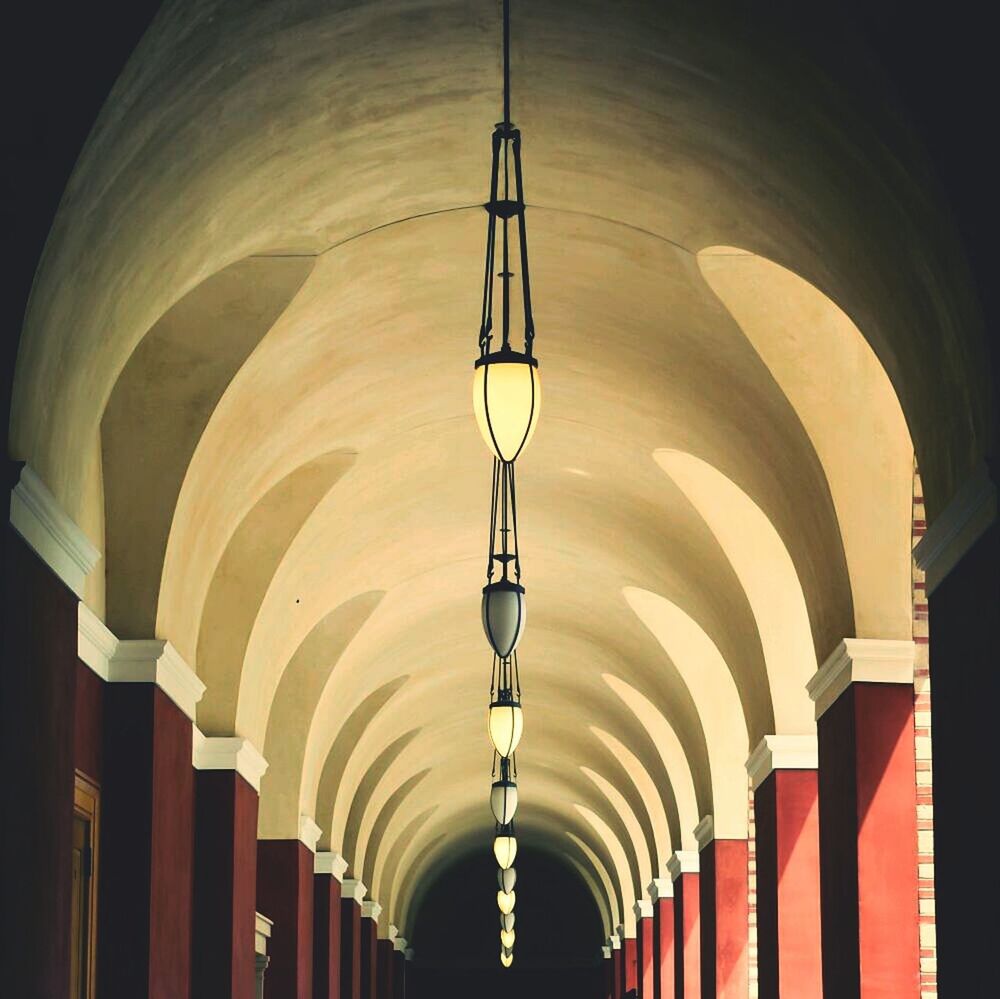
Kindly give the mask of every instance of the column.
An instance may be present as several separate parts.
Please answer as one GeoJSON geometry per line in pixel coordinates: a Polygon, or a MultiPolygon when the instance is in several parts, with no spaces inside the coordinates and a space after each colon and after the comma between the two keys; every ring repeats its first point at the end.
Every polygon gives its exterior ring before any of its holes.
{"type": "Polygon", "coordinates": [[[393,984],[392,999],[405,999],[406,958],[407,944],[406,939],[397,935],[393,940],[393,984]]]}
{"type": "Polygon", "coordinates": [[[267,943],[271,936],[273,925],[272,921],[256,912],[255,920],[255,999],[264,999],[265,977],[269,961],[267,950],[267,943]]]}
{"type": "Polygon", "coordinates": [[[614,999],[622,999],[624,992],[624,971],[622,959],[621,941],[615,931],[608,940],[608,945],[611,951],[612,994],[614,999]]]}
{"type": "Polygon", "coordinates": [[[394,952],[392,938],[378,938],[377,948],[376,992],[378,999],[392,999],[393,994],[394,952]]]}
{"type": "Polygon", "coordinates": [[[640,899],[634,903],[634,912],[636,919],[636,987],[638,999],[653,999],[654,994],[653,929],[653,909],[651,901],[640,899]]]}
{"type": "Polygon", "coordinates": [[[348,864],[337,852],[318,852],[314,858],[313,967],[313,986],[315,999],[339,999],[341,984],[341,883],[348,864]]]}
{"type": "Polygon", "coordinates": [[[603,982],[603,999],[614,999],[614,968],[612,958],[612,950],[610,946],[606,945],[601,948],[602,954],[603,982]]]}
{"type": "Polygon", "coordinates": [[[221,995],[237,999],[253,999],[256,993],[255,950],[258,797],[260,780],[268,764],[247,739],[236,737],[204,737],[196,729],[193,754],[195,769],[195,866],[193,920],[192,999],[213,999],[221,995]]]}
{"type": "Polygon", "coordinates": [[[621,946],[621,962],[620,971],[621,995],[626,995],[629,991],[637,989],[637,942],[635,937],[627,937],[624,926],[619,926],[617,931],[621,946]]]}
{"type": "Polygon", "coordinates": [[[675,999],[674,907],[673,886],[671,880],[657,878],[652,881],[647,890],[651,900],[653,915],[653,999],[675,999]]]}
{"type": "Polygon", "coordinates": [[[294,999],[313,999],[314,899],[314,849],[321,832],[311,817],[301,816],[298,839],[276,840],[260,840],[257,844],[257,907],[279,926],[269,955],[268,980],[273,994],[294,999]]]}
{"type": "Polygon", "coordinates": [[[361,999],[377,999],[378,943],[378,918],[381,913],[381,905],[373,900],[362,901],[361,920],[361,999]]]}
{"type": "Polygon", "coordinates": [[[341,973],[341,992],[340,999],[361,999],[362,940],[361,935],[361,906],[367,889],[363,883],[355,879],[345,879],[342,885],[341,912],[341,947],[340,951],[341,973]]]}
{"type": "Polygon", "coordinates": [[[807,688],[816,704],[818,739],[822,945],[824,991],[828,996],[876,999],[906,999],[919,995],[919,966],[915,747],[914,742],[913,642],[846,638],[811,680],[807,688]]]}
{"type": "Polygon", "coordinates": [[[702,994],[705,999],[744,999],[749,989],[749,951],[748,845],[746,839],[719,839],[715,837],[712,816],[705,816],[694,831],[699,845],[701,932],[701,970],[702,994]]]}
{"type": "Polygon", "coordinates": [[[819,999],[822,995],[822,947],[821,938],[817,738],[813,735],[766,735],[747,761],[747,767],[754,792],[756,835],[758,981],[760,999],[776,999],[781,996],[797,999],[819,999]]]}
{"type": "MultiPolygon", "coordinates": [[[[104,780],[102,788],[101,855],[99,879],[98,994],[103,997],[186,997],[192,994],[196,954],[192,932],[193,892],[197,870],[195,850],[196,794],[192,762],[193,716],[204,686],[166,641],[125,641],[116,643],[109,664],[104,709],[104,780]]],[[[247,961],[253,987],[253,917],[251,900],[247,961]]]]}
{"type": "Polygon", "coordinates": [[[699,854],[693,851],[677,851],[669,858],[667,866],[673,882],[674,902],[674,913],[675,993],[677,999],[701,999],[701,935],[699,854]]]}

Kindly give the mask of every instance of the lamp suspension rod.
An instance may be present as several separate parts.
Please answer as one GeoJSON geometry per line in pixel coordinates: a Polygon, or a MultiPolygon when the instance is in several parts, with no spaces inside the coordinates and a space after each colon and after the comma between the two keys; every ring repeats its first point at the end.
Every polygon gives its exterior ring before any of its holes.
{"type": "Polygon", "coordinates": [[[505,125],[510,125],[510,9],[509,0],[502,0],[503,20],[503,121],[505,125]]]}

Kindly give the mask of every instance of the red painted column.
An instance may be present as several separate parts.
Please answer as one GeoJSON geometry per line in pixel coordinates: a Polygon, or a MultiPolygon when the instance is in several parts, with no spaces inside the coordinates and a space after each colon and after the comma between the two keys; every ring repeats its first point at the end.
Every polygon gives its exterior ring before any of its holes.
{"type": "Polygon", "coordinates": [[[754,807],[756,830],[758,974],[760,999],[776,999],[781,996],[797,999],[819,999],[823,996],[820,891],[818,779],[816,768],[816,738],[811,736],[767,736],[747,762],[754,788],[754,807]]]}
{"type": "MultiPolygon", "coordinates": [[[[98,999],[126,996],[138,999],[183,999],[192,993],[192,897],[194,864],[195,774],[191,764],[192,720],[155,683],[125,682],[106,685],[104,711],[105,733],[103,770],[98,931],[98,999]]],[[[151,663],[165,643],[129,642],[119,644],[124,654],[148,655],[151,663]]],[[[253,976],[253,926],[250,922],[248,963],[253,976]]]]}
{"type": "Polygon", "coordinates": [[[699,860],[700,872],[702,991],[703,999],[745,999],[749,989],[749,947],[748,844],[746,839],[714,839],[710,827],[699,825],[703,832],[699,860]]]}
{"type": "Polygon", "coordinates": [[[701,966],[701,912],[699,855],[692,851],[677,851],[667,863],[673,881],[674,901],[674,915],[675,991],[676,999],[701,999],[702,991],[701,966]]]}
{"type": "Polygon", "coordinates": [[[377,920],[381,912],[381,906],[376,902],[369,900],[362,902],[361,937],[361,999],[378,999],[377,990],[378,956],[378,935],[377,920]]]}
{"type": "Polygon", "coordinates": [[[624,973],[623,954],[621,948],[621,941],[616,931],[610,939],[612,971],[612,986],[614,999],[622,999],[624,992],[624,973]]]}
{"type": "Polygon", "coordinates": [[[221,994],[236,999],[254,999],[256,993],[254,935],[256,906],[258,781],[266,765],[247,740],[235,738],[211,738],[200,741],[195,751],[195,763],[201,766],[196,775],[195,868],[192,987],[192,999],[214,999],[221,994]],[[252,756],[253,764],[248,766],[241,757],[252,756]]]}
{"type": "Polygon", "coordinates": [[[314,855],[306,845],[296,840],[260,840],[257,844],[257,910],[273,921],[274,925],[268,949],[267,987],[273,994],[294,999],[313,999],[314,899],[314,855]]]}
{"type": "Polygon", "coordinates": [[[819,800],[823,970],[824,992],[830,996],[869,999],[915,999],[919,994],[919,939],[913,672],[913,645],[907,641],[845,640],[808,685],[817,706],[819,754],[819,800]]]}
{"type": "Polygon", "coordinates": [[[341,971],[341,999],[361,999],[362,938],[361,929],[361,907],[366,889],[362,882],[355,879],[346,879],[342,885],[341,914],[341,949],[340,953],[341,971]]]}
{"type": "Polygon", "coordinates": [[[654,936],[652,903],[644,899],[635,901],[634,910],[637,924],[636,937],[636,987],[638,999],[654,999],[654,936]]]}
{"type": "Polygon", "coordinates": [[[329,852],[316,853],[314,860],[313,913],[313,987],[315,999],[339,999],[341,986],[341,879],[347,867],[346,861],[337,854],[329,852]]]}
{"type": "Polygon", "coordinates": [[[392,999],[393,995],[394,952],[392,939],[384,938],[377,941],[377,958],[376,991],[378,999],[392,999]]]}
{"type": "Polygon", "coordinates": [[[392,995],[393,999],[405,999],[406,991],[406,966],[407,960],[406,956],[407,942],[404,938],[397,936],[393,941],[393,988],[392,995]]]}
{"type": "Polygon", "coordinates": [[[622,938],[622,982],[623,994],[627,994],[628,992],[637,988],[638,959],[636,938],[624,936],[623,929],[619,927],[622,938]]]}
{"type": "Polygon", "coordinates": [[[653,999],[675,999],[674,907],[673,886],[670,879],[653,879],[648,888],[653,910],[653,952],[652,961],[653,999]]]}

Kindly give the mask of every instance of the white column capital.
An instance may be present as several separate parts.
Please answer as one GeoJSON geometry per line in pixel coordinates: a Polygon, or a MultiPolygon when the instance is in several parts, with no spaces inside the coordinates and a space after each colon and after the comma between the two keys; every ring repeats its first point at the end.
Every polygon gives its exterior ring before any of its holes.
{"type": "Polygon", "coordinates": [[[260,955],[265,955],[267,951],[267,942],[272,933],[273,921],[258,912],[255,915],[255,952],[260,955]]]}
{"type": "Polygon", "coordinates": [[[997,487],[985,462],[981,462],[974,471],[956,491],[946,506],[929,526],[913,552],[916,564],[925,574],[926,591],[929,596],[996,519],[998,510],[997,487]]]}
{"type": "Polygon", "coordinates": [[[621,941],[617,934],[617,929],[608,939],[607,946],[613,950],[621,949],[621,941]]]}
{"type": "Polygon", "coordinates": [[[406,953],[407,945],[407,940],[403,937],[397,935],[397,936],[392,939],[393,947],[394,951],[406,953]]]}
{"type": "Polygon", "coordinates": [[[376,924],[382,911],[382,907],[376,900],[370,899],[361,902],[362,917],[372,919],[376,924]]]}
{"type": "Polygon", "coordinates": [[[405,961],[412,962],[415,956],[415,952],[413,948],[407,947],[404,952],[405,961]]]}
{"type": "Polygon", "coordinates": [[[355,879],[347,879],[342,882],[342,898],[353,899],[361,906],[367,890],[366,886],[359,880],[355,879]]]}
{"type": "Polygon", "coordinates": [[[616,932],[620,941],[624,941],[627,939],[634,939],[634,934],[631,936],[629,936],[624,925],[620,925],[616,928],[616,932]]]}
{"type": "Polygon", "coordinates": [[[316,853],[314,863],[314,874],[332,875],[338,882],[343,882],[343,876],[349,866],[347,861],[339,853],[322,851],[316,853]]]}
{"type": "Polygon", "coordinates": [[[299,825],[298,838],[311,852],[315,854],[319,839],[322,834],[322,830],[312,817],[305,815],[300,815],[299,820],[299,825]]]}
{"type": "Polygon", "coordinates": [[[807,690],[815,705],[815,713],[817,720],[831,707],[851,683],[882,683],[912,684],[915,646],[911,640],[856,639],[846,638],[837,647],[807,684],[807,690]]]}
{"type": "Polygon", "coordinates": [[[816,769],[818,765],[818,741],[815,734],[809,735],[765,735],[746,761],[746,767],[754,792],[775,769],[816,769]]]}
{"type": "Polygon", "coordinates": [[[698,847],[699,852],[715,839],[714,828],[714,820],[712,815],[708,814],[703,817],[693,831],[698,847]]]}
{"type": "Polygon", "coordinates": [[[9,522],[24,540],[49,567],[78,597],[82,598],[86,579],[101,557],[100,551],[61,507],[55,497],[30,466],[25,464],[21,469],[18,481],[11,491],[9,509],[9,522]]]}
{"type": "Polygon", "coordinates": [[[260,789],[260,781],[269,764],[249,740],[238,736],[226,737],[207,737],[195,727],[193,730],[192,761],[194,768],[200,770],[232,770],[239,774],[259,795],[260,789]]]}
{"type": "Polygon", "coordinates": [[[387,927],[387,939],[391,941],[395,940],[398,935],[398,929],[395,925],[390,923],[387,927]]]}
{"type": "Polygon", "coordinates": [[[611,947],[606,945],[601,947],[602,957],[606,960],[611,958],[611,947]]]}
{"type": "MultiPolygon", "coordinates": [[[[205,685],[169,641],[157,639],[144,640],[117,640],[107,666],[107,682],[152,683],[159,687],[174,704],[191,720],[195,720],[197,704],[205,692],[205,685]]],[[[93,620],[89,618],[87,623],[91,636],[96,633],[93,620]]],[[[80,643],[80,635],[78,630],[78,650],[80,643]]]]}
{"type": "Polygon", "coordinates": [[[647,888],[647,892],[651,900],[654,904],[659,900],[673,897],[673,891],[672,880],[665,878],[654,878],[647,888]]]}
{"type": "Polygon", "coordinates": [[[633,906],[633,911],[637,921],[646,918],[652,918],[653,914],[653,909],[652,902],[646,899],[637,899],[633,906]]]}
{"type": "Polygon", "coordinates": [[[667,868],[672,880],[676,881],[683,873],[699,873],[699,854],[694,851],[675,851],[667,861],[667,868]]]}

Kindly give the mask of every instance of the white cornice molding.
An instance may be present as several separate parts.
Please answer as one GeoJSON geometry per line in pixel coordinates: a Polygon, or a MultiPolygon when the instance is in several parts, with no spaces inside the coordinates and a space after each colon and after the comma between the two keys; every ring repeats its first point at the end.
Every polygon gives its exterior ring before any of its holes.
{"type": "Polygon", "coordinates": [[[608,938],[608,946],[613,950],[617,950],[621,948],[621,941],[617,935],[617,929],[614,934],[608,938]]]}
{"type": "Polygon", "coordinates": [[[672,880],[665,878],[654,878],[647,888],[647,892],[653,904],[660,900],[673,897],[673,889],[672,880]]]}
{"type": "Polygon", "coordinates": [[[407,940],[403,937],[397,935],[392,941],[394,951],[405,953],[407,949],[407,940]]]}
{"type": "Polygon", "coordinates": [[[633,906],[633,911],[637,920],[653,917],[653,907],[652,902],[646,899],[637,899],[633,906]]]}
{"type": "Polygon", "coordinates": [[[611,947],[607,945],[603,945],[601,949],[603,959],[608,960],[611,958],[611,947]]]}
{"type": "Polygon", "coordinates": [[[241,737],[206,737],[195,727],[193,736],[192,751],[193,766],[199,770],[230,770],[236,772],[260,794],[260,781],[268,766],[267,762],[262,755],[250,741],[241,737]]]}
{"type": "Polygon", "coordinates": [[[205,692],[205,685],[172,645],[168,641],[153,639],[149,640],[118,640],[108,666],[108,682],[143,683],[152,683],[159,687],[191,720],[195,720],[196,706],[205,692]]]}
{"type": "Polygon", "coordinates": [[[342,882],[342,898],[353,899],[360,905],[363,903],[364,896],[367,892],[367,888],[360,880],[354,879],[347,879],[342,882]]]}
{"type": "Polygon", "coordinates": [[[370,899],[361,902],[362,918],[369,918],[377,924],[380,915],[382,911],[382,906],[376,901],[370,899]]]}
{"type": "Polygon", "coordinates": [[[699,854],[694,851],[675,851],[667,861],[667,868],[673,881],[676,881],[681,874],[699,872],[699,854]]]}
{"type": "Polygon", "coordinates": [[[930,595],[960,560],[997,518],[997,487],[990,476],[989,467],[982,461],[972,474],[955,493],[947,505],[929,526],[913,552],[916,564],[925,574],[926,592],[930,595]]]}
{"type": "Polygon", "coordinates": [[[322,834],[321,829],[311,816],[304,815],[300,815],[298,837],[299,841],[315,854],[318,842],[322,834]]]}
{"type": "Polygon", "coordinates": [[[314,863],[314,874],[331,875],[339,882],[343,882],[343,876],[349,866],[347,861],[338,852],[316,852],[314,863]]]}
{"type": "Polygon", "coordinates": [[[77,653],[80,660],[102,679],[106,682],[110,680],[110,665],[118,646],[118,639],[89,607],[81,601],[78,605],[78,634],[77,653]]]}
{"type": "Polygon", "coordinates": [[[698,846],[699,852],[715,839],[713,816],[710,814],[704,816],[693,831],[698,846]]]}
{"type": "Polygon", "coordinates": [[[257,954],[266,955],[267,949],[267,942],[272,933],[273,921],[256,911],[255,916],[255,951],[257,954]]]}
{"type": "Polygon", "coordinates": [[[850,684],[858,682],[912,684],[915,644],[909,640],[847,639],[840,643],[807,684],[807,690],[815,705],[815,715],[817,720],[831,707],[850,684]]]}
{"type": "Polygon", "coordinates": [[[816,735],[765,735],[746,761],[746,767],[754,792],[774,770],[785,769],[818,769],[818,741],[816,735]]]}
{"type": "Polygon", "coordinates": [[[53,571],[77,596],[82,598],[87,577],[101,557],[101,553],[78,526],[62,509],[54,496],[30,466],[23,465],[18,482],[11,491],[9,514],[10,523],[26,542],[53,571]]]}

